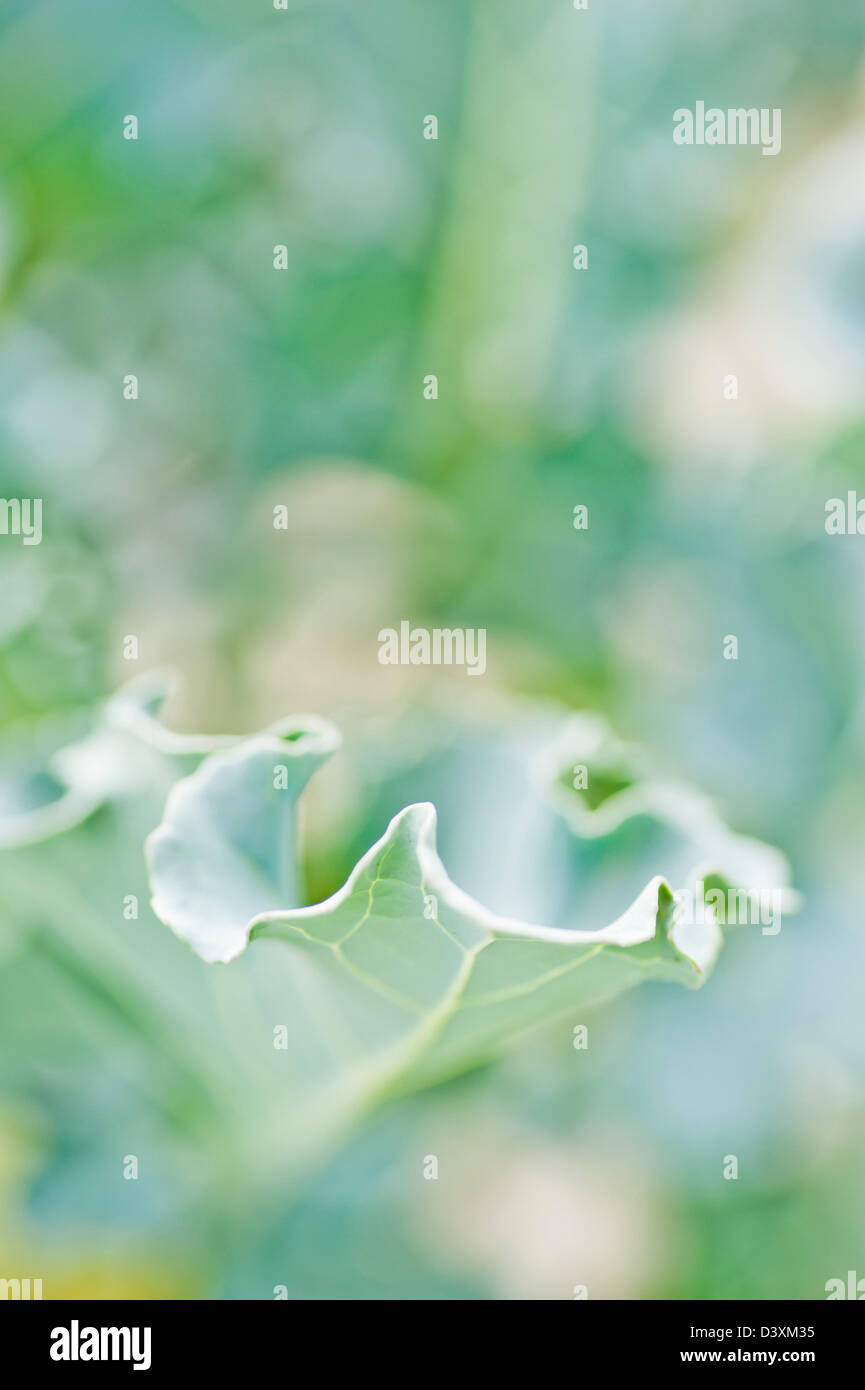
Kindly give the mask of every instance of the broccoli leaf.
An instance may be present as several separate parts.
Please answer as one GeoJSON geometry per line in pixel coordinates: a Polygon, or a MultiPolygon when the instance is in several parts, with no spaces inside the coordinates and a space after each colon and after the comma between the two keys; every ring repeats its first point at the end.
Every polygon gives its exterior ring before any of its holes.
{"type": "Polygon", "coordinates": [[[701,931],[689,933],[687,955],[677,941],[673,893],[662,877],[654,877],[621,917],[599,931],[565,930],[526,923],[493,914],[452,883],[435,849],[435,809],[428,803],[409,806],[395,816],[382,838],[361,858],[342,889],[317,906],[298,907],[289,843],[294,830],[296,801],[311,772],[336,743],[335,730],[306,722],[287,735],[266,734],[212,755],[170,792],[162,825],[148,839],[147,850],[155,914],[208,961],[230,962],[254,939],[252,955],[270,948],[272,965],[259,959],[273,980],[277,971],[293,1002],[280,1011],[288,1056],[303,1057],[309,1050],[308,1029],[319,1030],[329,1080],[355,1094],[409,1090],[444,1078],[493,1056],[525,1028],[591,1006],[651,977],[699,986],[717,956],[722,934],[711,913],[701,931]]]}

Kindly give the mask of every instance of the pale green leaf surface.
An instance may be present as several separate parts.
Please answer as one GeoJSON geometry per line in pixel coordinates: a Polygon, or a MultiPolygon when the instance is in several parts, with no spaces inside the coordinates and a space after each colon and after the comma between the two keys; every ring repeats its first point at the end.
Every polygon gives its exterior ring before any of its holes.
{"type": "Polygon", "coordinates": [[[720,947],[721,930],[711,917],[699,933],[690,932],[687,956],[676,940],[671,890],[656,876],[619,919],[599,931],[573,931],[531,924],[491,913],[451,881],[435,849],[435,809],[427,803],[407,807],[394,818],[383,837],[362,857],[342,889],[317,906],[292,908],[293,883],[286,867],[286,845],[294,830],[295,800],[311,771],[333,744],[333,731],[318,726],[284,746],[275,735],[262,736],[206,759],[197,772],[173,788],[161,827],[148,838],[153,911],[208,961],[230,961],[255,937],[254,957],[269,942],[274,969],[292,1002],[278,1013],[288,1032],[288,1056],[310,1057],[310,1029],[329,1056],[323,1072],[362,1092],[399,1091],[440,1079],[496,1054],[522,1030],[611,997],[647,978],[675,980],[694,987],[702,982],[720,947]],[[292,770],[287,788],[273,790],[273,768],[280,761],[292,770]]]}
{"type": "Polygon", "coordinates": [[[155,912],[208,962],[232,960],[246,945],[250,918],[297,897],[295,871],[296,801],[312,773],[339,744],[339,734],[330,724],[310,718],[288,720],[236,747],[207,757],[197,772],[177,783],[170,793],[163,822],[147,841],[155,912]]]}

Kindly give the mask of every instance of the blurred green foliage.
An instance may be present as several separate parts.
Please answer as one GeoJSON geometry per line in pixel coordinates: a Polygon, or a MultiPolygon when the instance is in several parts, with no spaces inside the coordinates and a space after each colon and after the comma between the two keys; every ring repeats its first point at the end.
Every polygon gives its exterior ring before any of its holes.
{"type": "MultiPolygon", "coordinates": [[[[862,984],[863,566],[859,537],[826,537],[824,501],[865,485],[862,157],[865,17],[853,0],[734,0],[721,6],[626,0],[576,13],[565,0],[297,0],[285,13],[245,0],[4,0],[0,10],[0,451],[3,496],[43,496],[45,542],[34,548],[0,536],[0,716],[6,765],[32,766],[81,730],[91,706],[130,674],[121,638],[138,635],[141,667],[174,665],[187,681],[172,713],[178,728],[243,731],[306,708],[336,720],[347,745],[311,796],[305,842],[308,898],[321,898],[408,800],[436,801],[447,868],[484,901],[505,868],[506,910],[535,916],[560,893],[548,847],[525,813],[524,757],[549,706],[596,707],[672,771],[717,794],[731,824],[785,848],[808,906],[774,938],[740,932],[706,991],[630,998],[592,1020],[588,1054],[551,1035],[514,1059],[387,1112],[300,1188],[267,1193],[231,1181],[230,1084],[195,1046],[195,1009],[211,990],[205,970],[148,913],[141,841],[159,818],[164,790],[104,807],[74,834],[0,858],[0,1275],[43,1275],[47,1295],[266,1297],[280,1284],[294,1297],[567,1297],[578,1282],[594,1297],[822,1297],[825,1281],[865,1261],[862,984]],[[376,631],[403,619],[489,629],[489,671],[482,682],[433,669],[395,673],[376,663],[376,631]],[[671,111],[695,101],[783,108],[783,153],[673,147],[671,111]],[[122,1156],[146,1154],[139,1182],[122,1181],[122,1156]],[[419,1177],[428,1152],[442,1159],[438,1183],[419,1177]],[[720,659],[725,634],[739,635],[739,662],[720,659]],[[721,1180],[723,1155],[739,1155],[739,1181],[721,1180]],[[122,920],[126,893],[140,895],[141,919],[122,920]],[[571,269],[574,244],[589,246],[589,271],[571,269]],[[120,137],[127,112],[141,121],[137,143],[120,137]],[[140,376],[140,400],[122,399],[126,373],[140,376]],[[289,506],[289,531],[273,531],[274,504],[289,506]],[[272,270],[273,245],[289,247],[289,270],[272,270]],[[739,375],[739,401],[721,398],[728,372],[739,375]],[[421,138],[427,113],[439,116],[438,142],[421,138]],[[589,506],[589,530],[570,524],[577,503],[589,506]],[[423,399],[426,374],[439,376],[439,400],[423,399]]],[[[587,851],[585,875],[622,907],[635,860],[599,865],[587,851]]]]}

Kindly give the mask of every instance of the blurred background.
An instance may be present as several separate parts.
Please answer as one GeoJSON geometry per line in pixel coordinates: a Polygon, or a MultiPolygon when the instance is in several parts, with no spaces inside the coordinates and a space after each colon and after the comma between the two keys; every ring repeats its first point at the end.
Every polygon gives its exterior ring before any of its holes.
{"type": "MultiPolygon", "coordinates": [[[[62,835],[0,854],[0,1277],[43,1277],[45,1297],[289,1298],[570,1298],[579,1284],[594,1298],[823,1298],[826,1280],[865,1270],[865,1035],[862,1022],[865,541],[825,534],[825,501],[865,486],[865,15],[853,0],[608,1],[578,13],[567,0],[290,0],[284,12],[264,0],[5,0],[0,9],[0,444],[2,496],[44,499],[42,545],[0,536],[0,714],[6,843],[23,815],[53,798],[50,755],[91,728],[94,707],[133,674],[170,666],[183,678],[165,716],[178,731],[244,733],[301,710],[333,718],[346,743],[305,794],[307,899],[326,896],[408,800],[436,802],[443,859],[457,881],[494,908],[538,920],[565,896],[548,820],[530,811],[525,766],[563,710],[596,709],[663,768],[714,795],[732,826],[784,849],[806,905],[776,936],[733,933],[705,990],[650,985],[598,1012],[585,1053],[559,1025],[495,1065],[380,1112],[306,1171],[262,1190],[231,1161],[231,1076],[195,1022],[208,971],[149,914],[141,841],[160,818],[169,772],[116,768],[116,795],[62,835]],[[406,618],[419,625],[488,629],[487,673],[379,665],[377,632],[406,618]],[[673,145],[672,111],[695,104],[782,108],[782,152],[673,145]],[[440,1181],[421,1179],[428,1153],[439,1155],[440,1181]],[[139,1181],[123,1180],[124,1156],[139,1156],[139,1181]],[[725,1155],[738,1156],[739,1180],[722,1179],[725,1155]],[[126,115],[139,117],[138,141],[122,138],[126,115]],[[738,661],[721,657],[726,635],[738,636],[738,661]],[[121,912],[127,894],[141,898],[137,921],[121,912]],[[588,247],[588,269],[573,269],[574,245],[588,247]],[[273,246],[287,247],[287,270],[273,270],[273,246]]],[[[605,862],[604,893],[615,916],[633,896],[605,862]]]]}

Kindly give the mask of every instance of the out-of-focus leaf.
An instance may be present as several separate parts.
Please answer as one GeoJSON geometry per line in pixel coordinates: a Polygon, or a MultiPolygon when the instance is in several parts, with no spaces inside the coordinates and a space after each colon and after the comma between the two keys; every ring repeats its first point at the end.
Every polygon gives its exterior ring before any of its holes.
{"type": "Polygon", "coordinates": [[[716,878],[751,895],[777,891],[783,911],[794,911],[801,901],[790,882],[790,867],[784,855],[772,846],[730,830],[710,798],[692,785],[659,777],[641,750],[618,740],[602,717],[588,713],[571,716],[551,748],[537,763],[535,782],[580,838],[593,839],[610,835],[632,820],[644,816],[671,829],[691,850],[693,865],[689,880],[716,878]]]}
{"type": "Polygon", "coordinates": [[[192,770],[206,753],[238,742],[240,736],[183,735],[174,733],[159,722],[157,715],[173,683],[169,673],[153,672],[136,679],[120,689],[98,712],[91,732],[55,752],[46,765],[23,767],[19,764],[0,772],[0,850],[38,842],[72,829],[108,801],[162,786],[163,794],[176,777],[192,770]]]}

